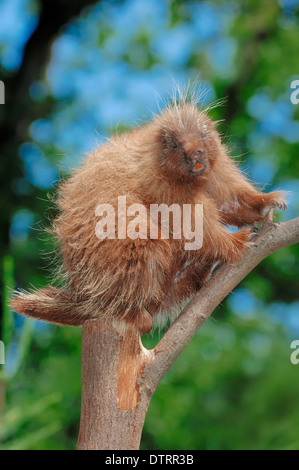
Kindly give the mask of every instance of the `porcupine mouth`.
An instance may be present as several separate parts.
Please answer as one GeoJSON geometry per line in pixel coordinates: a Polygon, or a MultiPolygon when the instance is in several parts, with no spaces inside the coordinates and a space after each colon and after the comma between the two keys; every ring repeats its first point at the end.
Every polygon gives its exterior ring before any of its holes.
{"type": "Polygon", "coordinates": [[[206,168],[205,164],[204,164],[200,162],[195,162],[190,170],[190,173],[195,176],[198,175],[202,174],[205,170],[206,168]]]}

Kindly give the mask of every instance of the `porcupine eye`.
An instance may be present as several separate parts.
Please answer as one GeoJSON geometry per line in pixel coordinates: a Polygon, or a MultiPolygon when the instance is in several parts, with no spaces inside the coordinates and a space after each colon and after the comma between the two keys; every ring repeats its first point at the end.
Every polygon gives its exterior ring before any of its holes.
{"type": "Polygon", "coordinates": [[[170,144],[170,150],[174,150],[178,148],[178,144],[176,140],[175,139],[171,139],[170,144]]]}

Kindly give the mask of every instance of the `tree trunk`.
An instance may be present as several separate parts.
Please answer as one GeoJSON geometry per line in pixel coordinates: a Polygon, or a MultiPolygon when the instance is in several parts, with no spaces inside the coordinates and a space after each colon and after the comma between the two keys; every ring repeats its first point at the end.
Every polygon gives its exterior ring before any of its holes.
{"type": "Polygon", "coordinates": [[[153,393],[150,389],[144,386],[143,375],[145,365],[152,353],[143,347],[139,333],[132,324],[128,326],[124,321],[101,318],[102,319],[88,321],[83,325],[82,342],[82,401],[80,429],[77,450],[138,450],[147,409],[153,393]]]}

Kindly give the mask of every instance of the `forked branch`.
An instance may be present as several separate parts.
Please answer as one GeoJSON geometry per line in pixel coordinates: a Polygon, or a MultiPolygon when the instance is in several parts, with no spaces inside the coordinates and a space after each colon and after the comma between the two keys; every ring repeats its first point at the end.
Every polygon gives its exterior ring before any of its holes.
{"type": "Polygon", "coordinates": [[[153,381],[158,384],[159,382],[191,340],[198,330],[206,321],[219,304],[242,280],[250,272],[264,259],[272,253],[284,247],[292,245],[299,242],[299,217],[283,223],[276,223],[268,222],[264,225],[259,234],[256,241],[256,246],[252,247],[240,261],[233,266],[227,265],[222,266],[212,278],[187,305],[176,320],[167,331],[162,338],[153,351],[155,357],[151,365],[151,369],[153,376],[153,381]]]}

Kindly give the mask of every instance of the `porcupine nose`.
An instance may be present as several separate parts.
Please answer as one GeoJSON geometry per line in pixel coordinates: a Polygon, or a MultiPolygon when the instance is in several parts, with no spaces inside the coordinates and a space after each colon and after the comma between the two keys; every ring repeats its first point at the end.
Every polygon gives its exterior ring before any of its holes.
{"type": "Polygon", "coordinates": [[[190,156],[193,161],[199,161],[200,157],[202,152],[199,150],[195,150],[191,152],[190,156]]]}

